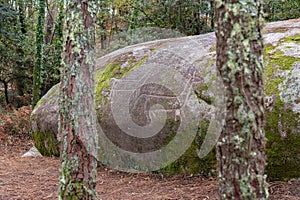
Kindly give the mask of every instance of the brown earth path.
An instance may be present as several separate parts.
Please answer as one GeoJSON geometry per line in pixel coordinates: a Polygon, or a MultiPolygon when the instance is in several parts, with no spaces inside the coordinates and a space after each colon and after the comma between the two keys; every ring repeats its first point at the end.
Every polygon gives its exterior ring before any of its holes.
{"type": "MultiPolygon", "coordinates": [[[[214,200],[218,198],[217,181],[213,178],[209,178],[190,176],[185,176],[179,175],[167,177],[159,174],[138,174],[119,172],[102,166],[98,168],[97,189],[99,199],[110,200],[124,199],[137,200],[141,199],[150,200],[156,200],[160,199],[165,200],[185,199],[214,200]]],[[[37,158],[28,157],[22,158],[21,156],[32,147],[32,141],[27,139],[22,139],[0,135],[0,200],[28,199],[41,200],[46,199],[48,200],[57,199],[58,180],[59,172],[59,158],[51,158],[47,157],[37,158]]],[[[300,200],[300,182],[272,182],[270,185],[270,191],[271,195],[269,199],[284,200],[300,200]]]]}

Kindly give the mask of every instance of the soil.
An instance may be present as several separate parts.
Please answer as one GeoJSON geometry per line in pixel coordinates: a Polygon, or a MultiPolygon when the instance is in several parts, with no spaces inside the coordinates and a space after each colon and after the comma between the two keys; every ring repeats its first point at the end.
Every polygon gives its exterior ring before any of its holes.
{"type": "MultiPolygon", "coordinates": [[[[165,176],[161,174],[138,174],[121,172],[101,166],[98,169],[97,185],[96,189],[98,194],[98,199],[111,200],[123,199],[136,200],[144,199],[163,200],[188,199],[211,200],[218,199],[218,195],[217,180],[212,177],[208,178],[199,176],[185,175],[165,176]]],[[[60,159],[53,157],[20,157],[33,146],[33,142],[29,138],[0,135],[0,200],[31,199],[52,200],[57,199],[57,197],[60,159]]],[[[288,182],[269,182],[270,200],[300,200],[300,182],[292,181],[288,182]]]]}

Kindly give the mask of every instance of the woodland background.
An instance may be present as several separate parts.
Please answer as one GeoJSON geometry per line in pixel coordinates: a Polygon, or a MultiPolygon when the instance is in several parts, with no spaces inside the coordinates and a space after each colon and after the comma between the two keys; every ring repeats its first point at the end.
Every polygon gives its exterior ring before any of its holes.
{"type": "MultiPolygon", "coordinates": [[[[2,111],[7,104],[17,108],[28,105],[37,101],[32,99],[37,99],[44,95],[52,86],[60,81],[60,56],[62,49],[62,22],[64,15],[64,8],[61,0],[49,0],[45,1],[27,0],[1,0],[0,5],[0,99],[0,107],[2,111]],[[45,6],[45,11],[44,16],[39,16],[38,10],[43,8],[45,6]],[[35,94],[35,87],[38,87],[39,91],[35,94]]],[[[99,7],[101,11],[98,15],[97,25],[98,39],[98,57],[107,53],[128,45],[158,39],[188,35],[195,35],[213,31],[214,23],[214,13],[214,0],[150,0],[146,1],[130,0],[99,0],[99,7]],[[165,32],[154,28],[161,28],[174,30],[165,32]]],[[[265,18],[267,22],[297,18],[300,16],[300,0],[264,0],[265,18]]]]}
{"type": "MultiPolygon", "coordinates": [[[[62,26],[65,12],[62,0],[48,0],[44,1],[30,0],[1,0],[0,5],[0,144],[1,152],[6,152],[1,161],[1,167],[16,164],[17,168],[7,167],[5,168],[15,170],[4,174],[10,180],[9,173],[16,173],[15,179],[17,183],[23,180],[23,176],[35,175],[34,179],[27,179],[26,185],[30,185],[30,180],[38,181],[35,176],[40,177],[45,174],[44,168],[51,172],[51,178],[45,176],[43,186],[45,190],[37,189],[29,194],[28,188],[20,189],[18,185],[11,185],[12,191],[20,190],[24,196],[33,197],[40,196],[40,191],[45,192],[45,199],[56,198],[57,171],[58,159],[50,160],[44,158],[37,163],[43,168],[33,171],[31,162],[26,160],[19,160],[20,149],[27,150],[32,144],[30,129],[29,116],[32,109],[32,105],[54,85],[60,81],[60,62],[63,43],[62,26]],[[24,172],[18,172],[20,165],[28,168],[28,174],[22,174],[24,172]],[[12,148],[6,146],[18,146],[18,151],[12,148]],[[53,185],[49,186],[47,181],[52,181],[53,185]],[[45,191],[50,188],[50,194],[45,191]],[[45,10],[44,14],[38,10],[45,10]]],[[[97,58],[118,49],[129,45],[157,39],[207,33],[214,30],[214,0],[209,0],[99,0],[99,7],[101,11],[98,15],[97,26],[97,51],[97,58]],[[161,31],[165,29],[174,31],[161,31]]],[[[199,177],[180,177],[181,182],[176,178],[163,179],[158,176],[124,174],[104,168],[99,173],[98,177],[113,175],[113,179],[124,181],[124,187],[133,182],[137,181],[136,178],[142,179],[142,183],[131,184],[130,196],[137,192],[144,193],[142,189],[150,188],[149,195],[154,191],[161,196],[172,199],[174,185],[178,184],[178,196],[185,190],[187,195],[191,190],[200,191],[216,192],[216,182],[212,180],[196,185],[190,180],[203,179],[199,177]],[[159,191],[160,185],[168,185],[167,191],[159,191]],[[135,189],[144,184],[140,192],[135,189]],[[149,181],[154,184],[149,186],[149,181]]],[[[267,22],[298,18],[300,17],[300,0],[266,0],[264,2],[265,18],[267,22]]],[[[275,183],[270,185],[271,197],[280,196],[291,196],[298,186],[288,183],[275,183]]],[[[118,191],[119,185],[114,185],[112,193],[108,193],[111,189],[111,185],[106,183],[107,191],[99,191],[111,196],[119,197],[118,191]]],[[[14,196],[7,196],[8,200],[14,196]]],[[[206,199],[205,194],[202,199],[206,199]]]]}

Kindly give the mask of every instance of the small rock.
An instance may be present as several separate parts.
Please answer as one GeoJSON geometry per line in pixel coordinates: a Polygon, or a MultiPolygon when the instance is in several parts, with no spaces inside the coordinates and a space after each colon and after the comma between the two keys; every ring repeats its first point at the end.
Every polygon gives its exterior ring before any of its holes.
{"type": "Polygon", "coordinates": [[[22,155],[22,157],[43,157],[36,147],[34,145],[29,151],[22,155]]]}

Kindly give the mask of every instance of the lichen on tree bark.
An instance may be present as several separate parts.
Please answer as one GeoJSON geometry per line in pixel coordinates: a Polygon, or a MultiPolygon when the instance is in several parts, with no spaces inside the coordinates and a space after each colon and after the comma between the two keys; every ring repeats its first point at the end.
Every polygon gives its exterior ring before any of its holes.
{"type": "Polygon", "coordinates": [[[93,138],[97,138],[95,109],[94,102],[94,66],[95,28],[94,24],[96,15],[96,1],[89,0],[83,1],[76,0],[67,2],[66,20],[64,26],[64,36],[65,46],[62,61],[62,79],[60,87],[60,100],[59,104],[60,108],[59,115],[60,119],[59,124],[59,132],[62,140],[61,167],[60,176],[59,199],[96,199],[96,194],[95,190],[96,182],[96,167],[97,163],[94,157],[96,149],[96,140],[93,138]]]}
{"type": "Polygon", "coordinates": [[[266,177],[264,174],[264,170],[266,162],[265,155],[265,135],[263,127],[264,123],[263,62],[262,51],[263,47],[261,31],[263,23],[262,15],[262,0],[218,0],[215,2],[217,47],[217,59],[216,66],[225,86],[226,94],[226,111],[225,123],[217,147],[217,155],[219,175],[219,190],[221,199],[267,199],[268,194],[267,189],[266,177]]]}
{"type": "Polygon", "coordinates": [[[32,105],[35,105],[38,101],[40,97],[41,93],[42,76],[41,74],[43,66],[43,51],[44,39],[43,41],[44,36],[43,32],[45,23],[45,9],[46,1],[44,0],[39,0],[38,10],[39,9],[38,19],[36,31],[36,57],[37,57],[36,61],[36,65],[34,66],[33,73],[33,84],[32,97],[33,95],[32,105]]]}

